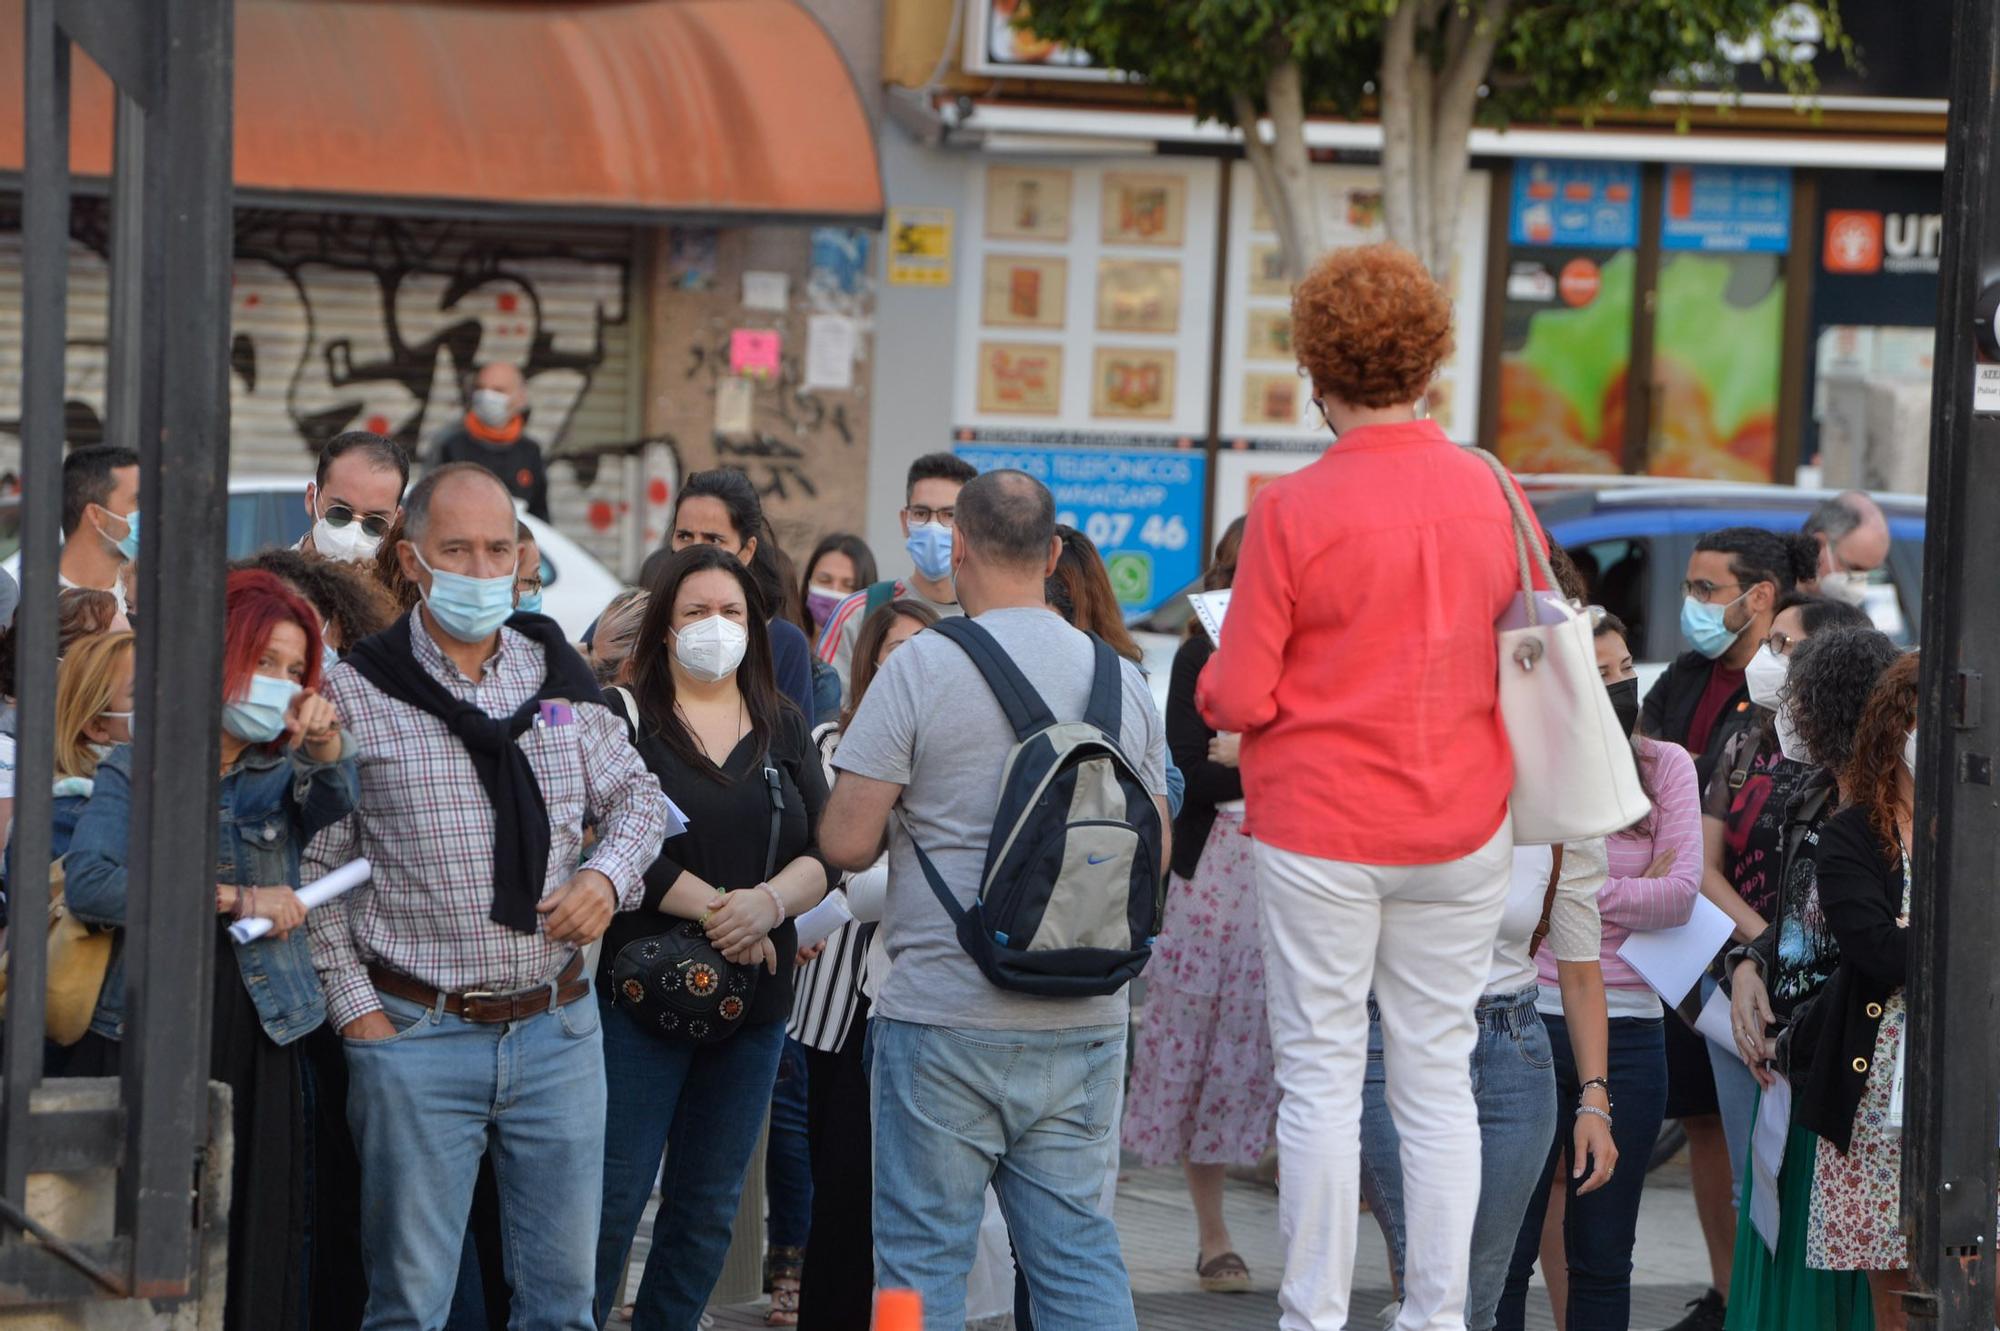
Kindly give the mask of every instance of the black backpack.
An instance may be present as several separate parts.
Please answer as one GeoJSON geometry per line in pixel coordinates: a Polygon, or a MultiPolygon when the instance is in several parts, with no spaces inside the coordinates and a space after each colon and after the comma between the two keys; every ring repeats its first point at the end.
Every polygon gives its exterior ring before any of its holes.
{"type": "Polygon", "coordinates": [[[1061,723],[988,631],[966,618],[949,618],[930,628],[965,651],[986,681],[1015,732],[1017,743],[1008,756],[978,897],[964,909],[913,835],[911,840],[926,881],[956,926],[961,944],[993,985],[1013,992],[1071,998],[1113,994],[1138,975],[1148,961],[1163,902],[1161,821],[1157,805],[1119,742],[1122,707],[1121,663],[1110,647],[1092,634],[1096,668],[1084,720],[1061,723]]]}

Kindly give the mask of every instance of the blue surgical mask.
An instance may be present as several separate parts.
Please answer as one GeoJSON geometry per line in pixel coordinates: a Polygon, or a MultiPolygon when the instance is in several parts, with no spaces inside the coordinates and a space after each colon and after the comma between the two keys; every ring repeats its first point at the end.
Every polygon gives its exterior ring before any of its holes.
{"type": "Polygon", "coordinates": [[[223,711],[223,726],[232,736],[252,744],[268,743],[284,733],[286,717],[293,701],[300,691],[300,685],[293,680],[257,674],[252,676],[245,698],[225,704],[223,711]]]}
{"type": "Polygon", "coordinates": [[[323,643],[322,654],[322,674],[323,678],[339,664],[341,659],[337,650],[330,645],[323,643]]]}
{"type": "Polygon", "coordinates": [[[1726,611],[1744,599],[1740,596],[1726,605],[1715,605],[1690,597],[1685,598],[1681,615],[1681,628],[1693,648],[1703,656],[1711,660],[1720,659],[1744,632],[1742,628],[1731,630],[1726,625],[1726,611]]]}
{"type": "MultiPolygon", "coordinates": [[[[139,553],[140,523],[140,513],[136,509],[122,518],[127,525],[126,533],[112,543],[120,555],[127,562],[135,561],[139,553]]],[[[97,528],[101,536],[105,534],[101,525],[97,528]]]]}
{"type": "Polygon", "coordinates": [[[953,529],[933,522],[914,526],[910,529],[906,545],[917,571],[925,578],[934,581],[944,578],[951,570],[951,557],[953,541],[953,529]]]}
{"type": "Polygon", "coordinates": [[[531,593],[524,594],[520,596],[516,607],[519,612],[538,614],[543,613],[544,596],[542,590],[538,589],[531,593]]]}
{"type": "Polygon", "coordinates": [[[417,561],[433,578],[432,586],[424,599],[434,618],[449,636],[466,643],[480,643],[494,633],[515,611],[515,577],[511,571],[494,578],[481,579],[432,568],[419,553],[417,561]]]}

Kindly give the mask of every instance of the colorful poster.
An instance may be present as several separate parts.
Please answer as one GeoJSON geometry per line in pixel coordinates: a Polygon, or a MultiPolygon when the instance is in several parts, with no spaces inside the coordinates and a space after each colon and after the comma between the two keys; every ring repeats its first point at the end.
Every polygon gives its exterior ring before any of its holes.
{"type": "Polygon", "coordinates": [[[952,237],[954,210],[940,207],[903,207],[889,209],[886,227],[889,239],[888,280],[891,285],[948,286],[952,275],[952,237]]]}
{"type": "Polygon", "coordinates": [[[1510,229],[1513,245],[1573,248],[1625,248],[1637,245],[1639,234],[1640,169],[1636,163],[1535,159],[1525,159],[1515,164],[1510,229]]]}
{"type": "Polygon", "coordinates": [[[1106,245],[1180,246],[1184,241],[1187,179],[1178,175],[1140,175],[1109,172],[1103,176],[1101,239],[1106,245]]]}
{"type": "Polygon", "coordinates": [[[1296,372],[1280,373],[1254,373],[1244,376],[1244,420],[1251,425],[1269,425],[1295,427],[1300,424],[1306,399],[1305,382],[1296,372]]]}
{"type": "Polygon", "coordinates": [[[1099,418],[1168,419],[1173,415],[1175,387],[1175,352],[1143,348],[1099,348],[1095,354],[1093,372],[1092,415],[1099,418]]]}
{"type": "Polygon", "coordinates": [[[1653,405],[1646,471],[1654,475],[1755,482],[1773,480],[1787,285],[1780,257],[1766,253],[1709,254],[1682,252],[1664,256],[1658,281],[1652,374],[1653,405]]]}
{"type": "Polygon", "coordinates": [[[984,233],[990,238],[1043,241],[1061,244],[1069,238],[1072,173],[1066,170],[997,166],[987,168],[984,233]]]}
{"type": "Polygon", "coordinates": [[[1635,251],[1583,251],[1548,249],[1516,249],[1507,274],[1500,376],[1500,418],[1494,451],[1518,472],[1612,474],[1623,471],[1637,261],[1635,251]]]}
{"type": "Polygon", "coordinates": [[[982,413],[1056,416],[1061,410],[1062,349],[1058,346],[1005,343],[983,343],[980,348],[977,408],[982,413]]]}
{"type": "Polygon", "coordinates": [[[857,294],[866,282],[871,233],[857,229],[838,227],[813,228],[810,241],[811,251],[808,291],[823,299],[857,294]]]}
{"type": "Polygon", "coordinates": [[[982,313],[982,325],[996,327],[1061,328],[1064,322],[1067,260],[1059,258],[1012,255],[988,255],[984,262],[982,313]]]}
{"type": "Polygon", "coordinates": [[[1702,164],[1672,166],[1667,169],[1663,205],[1661,249],[1669,251],[1786,253],[1789,249],[1792,207],[1792,182],[1790,169],[1702,164]]]}
{"type": "Polygon", "coordinates": [[[1020,469],[1050,487],[1060,521],[1084,533],[1103,554],[1119,603],[1129,616],[1143,614],[1190,587],[1200,576],[1204,536],[1201,517],[1206,491],[1206,458],[1200,450],[1168,448],[1007,446],[961,442],[954,451],[983,472],[999,469],[1020,469]]]}
{"type": "Polygon", "coordinates": [[[1171,334],[1179,329],[1181,266],[1176,262],[1120,259],[1101,259],[1098,267],[1097,328],[1102,331],[1171,334]]]}
{"type": "Polygon", "coordinates": [[[775,377],[779,371],[781,338],[778,331],[771,329],[739,329],[732,330],[730,337],[730,370],[733,375],[753,377],[775,377]]]}
{"type": "Polygon", "coordinates": [[[1248,311],[1245,358],[1254,361],[1293,361],[1292,328],[1290,312],[1284,309],[1254,308],[1248,311]]]}
{"type": "Polygon", "coordinates": [[[1252,297],[1271,297],[1290,298],[1291,284],[1285,270],[1282,248],[1277,243],[1258,243],[1251,246],[1248,261],[1249,293],[1252,297]]]}

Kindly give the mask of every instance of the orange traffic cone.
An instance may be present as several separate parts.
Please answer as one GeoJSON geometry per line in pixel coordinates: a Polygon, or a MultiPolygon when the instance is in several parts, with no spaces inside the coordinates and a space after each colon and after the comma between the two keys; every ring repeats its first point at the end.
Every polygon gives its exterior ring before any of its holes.
{"type": "Polygon", "coordinates": [[[922,1297],[917,1291],[900,1289],[885,1289],[877,1292],[874,1316],[874,1331],[923,1331],[922,1297]]]}

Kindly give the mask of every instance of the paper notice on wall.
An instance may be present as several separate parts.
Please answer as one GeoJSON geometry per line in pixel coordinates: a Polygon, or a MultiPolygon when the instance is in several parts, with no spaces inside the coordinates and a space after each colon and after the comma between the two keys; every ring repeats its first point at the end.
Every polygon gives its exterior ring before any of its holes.
{"type": "Polygon", "coordinates": [[[842,315],[818,314],[808,320],[804,386],[809,389],[849,390],[853,387],[856,346],[856,328],[853,320],[842,315]]]}
{"type": "Polygon", "coordinates": [[[789,278],[785,272],[751,270],[744,272],[742,279],[742,304],[745,309],[770,311],[784,311],[788,302],[789,278]]]}
{"type": "Polygon", "coordinates": [[[1198,620],[1212,641],[1219,646],[1222,623],[1229,603],[1231,593],[1229,589],[1216,590],[1189,594],[1188,599],[1198,620]]]}
{"type": "Polygon", "coordinates": [[[729,345],[731,374],[775,379],[780,369],[781,336],[778,330],[739,328],[731,332],[729,345]]]}
{"type": "Polygon", "coordinates": [[[755,385],[751,379],[734,376],[726,376],[719,380],[716,393],[715,434],[738,439],[750,435],[752,431],[755,385]]]}

